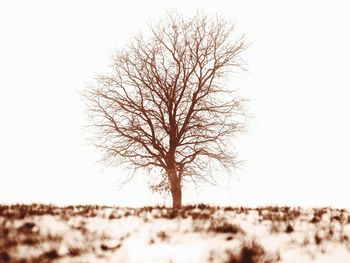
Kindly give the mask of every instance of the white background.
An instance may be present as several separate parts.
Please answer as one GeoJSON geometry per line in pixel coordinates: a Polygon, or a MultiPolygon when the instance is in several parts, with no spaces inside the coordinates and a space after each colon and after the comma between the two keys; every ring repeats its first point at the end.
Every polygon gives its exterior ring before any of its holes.
{"type": "Polygon", "coordinates": [[[264,205],[268,204],[314,206],[350,206],[349,181],[350,117],[349,69],[350,65],[349,8],[346,1],[138,1],[0,1],[0,203],[27,203],[36,202],[62,204],[90,203],[138,206],[165,202],[160,196],[151,195],[147,188],[147,179],[139,175],[121,188],[126,172],[116,169],[106,169],[96,162],[98,154],[84,139],[84,107],[79,92],[85,88],[96,74],[103,72],[111,62],[111,56],[115,48],[122,48],[133,34],[145,30],[152,20],[161,19],[167,10],[175,8],[186,16],[192,16],[199,9],[210,15],[218,14],[229,20],[237,23],[239,32],[246,32],[251,45],[244,56],[248,63],[248,73],[240,75],[231,85],[239,88],[242,95],[250,99],[249,107],[254,119],[249,120],[249,133],[236,141],[241,159],[246,160],[244,168],[236,171],[232,180],[221,179],[218,187],[202,186],[197,192],[192,189],[185,190],[184,203],[201,202],[228,205],[264,205]]]}

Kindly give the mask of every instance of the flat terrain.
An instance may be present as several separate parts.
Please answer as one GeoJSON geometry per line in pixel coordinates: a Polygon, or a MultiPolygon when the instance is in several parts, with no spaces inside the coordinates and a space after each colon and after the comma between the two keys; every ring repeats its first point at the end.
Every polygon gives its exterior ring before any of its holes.
{"type": "Polygon", "coordinates": [[[33,204],[29,206],[24,205],[0,206],[0,262],[174,262],[220,262],[245,263],[262,262],[266,263],[281,262],[299,263],[308,262],[334,262],[341,263],[350,262],[350,214],[348,210],[325,208],[308,209],[285,207],[262,207],[258,208],[212,207],[204,205],[187,206],[177,211],[163,207],[145,207],[140,209],[92,206],[77,206],[59,207],[33,204]]]}

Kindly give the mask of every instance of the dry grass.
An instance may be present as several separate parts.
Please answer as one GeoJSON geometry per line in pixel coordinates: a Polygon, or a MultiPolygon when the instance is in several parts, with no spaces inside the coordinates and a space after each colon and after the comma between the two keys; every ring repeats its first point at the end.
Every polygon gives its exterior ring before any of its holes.
{"type": "Polygon", "coordinates": [[[279,262],[283,251],[267,251],[258,239],[251,238],[258,235],[238,223],[237,219],[241,218],[245,222],[249,222],[254,226],[267,226],[268,232],[270,236],[286,235],[290,236],[289,244],[302,248],[318,249],[323,252],[327,244],[338,244],[344,246],[350,251],[350,216],[349,211],[342,209],[320,208],[309,210],[304,210],[300,208],[280,207],[261,207],[257,208],[231,207],[213,207],[203,204],[187,206],[177,210],[161,206],[153,207],[144,207],[139,209],[92,206],[77,206],[57,207],[50,205],[0,205],[0,262],[58,262],[70,259],[83,260],[85,255],[93,255],[104,262],[108,262],[108,255],[117,255],[124,247],[124,243],[132,239],[133,234],[140,230],[144,225],[156,229],[147,237],[147,246],[155,246],[162,243],[171,245],[176,236],[186,239],[187,235],[194,234],[202,241],[206,239],[220,240],[226,244],[223,251],[208,251],[208,261],[214,262],[259,263],[279,262]],[[137,220],[140,224],[121,233],[110,233],[107,229],[94,227],[94,221],[107,225],[120,224],[129,227],[128,220],[137,220]],[[178,227],[174,229],[167,228],[168,222],[178,227]],[[186,222],[190,223],[186,229],[180,225],[186,222]],[[163,223],[163,228],[157,226],[158,222],[163,223]],[[237,242],[241,245],[237,248],[237,242]]]}

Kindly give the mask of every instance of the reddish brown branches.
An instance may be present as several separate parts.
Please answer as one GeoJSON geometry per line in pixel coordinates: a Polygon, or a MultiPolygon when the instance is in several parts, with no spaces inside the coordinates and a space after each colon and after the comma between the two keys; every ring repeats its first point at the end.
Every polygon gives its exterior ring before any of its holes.
{"type": "Polygon", "coordinates": [[[113,165],[128,164],[135,169],[157,167],[164,172],[160,185],[173,193],[174,206],[181,206],[181,186],[184,179],[191,177],[194,181],[206,179],[209,162],[216,162],[226,167],[235,167],[236,157],[231,147],[232,137],[245,129],[242,120],[244,113],[242,104],[243,100],[236,96],[235,91],[225,87],[224,78],[233,67],[240,68],[242,63],[240,55],[247,47],[243,36],[232,40],[234,26],[220,18],[210,19],[206,16],[198,15],[187,21],[179,15],[170,15],[165,22],[151,28],[151,35],[147,39],[141,35],[135,37],[128,47],[116,53],[113,59],[112,72],[98,77],[96,85],[87,90],[84,95],[88,102],[88,109],[94,134],[93,141],[102,151],[104,160],[113,165]]]}

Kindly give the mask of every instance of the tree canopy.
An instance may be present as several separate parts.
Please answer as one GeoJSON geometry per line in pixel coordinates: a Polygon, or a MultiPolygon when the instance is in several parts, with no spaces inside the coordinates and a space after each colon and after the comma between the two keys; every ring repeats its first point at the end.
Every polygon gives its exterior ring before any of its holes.
{"type": "Polygon", "coordinates": [[[244,100],[238,96],[236,89],[228,85],[230,73],[242,68],[243,62],[241,54],[247,47],[244,35],[236,34],[234,25],[219,17],[212,18],[199,14],[186,20],[182,15],[172,13],[159,23],[150,27],[148,34],[137,34],[126,47],[115,52],[112,65],[109,72],[98,76],[95,83],[84,92],[91,124],[92,140],[103,155],[103,161],[113,166],[126,165],[132,169],[155,170],[159,172],[159,179],[152,189],[171,191],[174,207],[180,207],[182,198],[181,188],[185,179],[195,182],[210,180],[210,166],[219,164],[227,169],[237,166],[237,159],[232,140],[234,136],[244,131],[244,100]]]}

